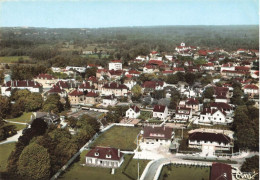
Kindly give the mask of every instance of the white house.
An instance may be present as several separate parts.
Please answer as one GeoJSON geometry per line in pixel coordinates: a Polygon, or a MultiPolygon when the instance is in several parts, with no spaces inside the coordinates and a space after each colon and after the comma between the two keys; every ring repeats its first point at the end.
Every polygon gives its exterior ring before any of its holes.
{"type": "Polygon", "coordinates": [[[44,87],[42,88],[47,88],[47,89],[52,87],[54,84],[58,82],[58,79],[57,79],[51,75],[47,74],[39,74],[38,76],[33,79],[35,81],[39,83],[44,87]]]}
{"type": "Polygon", "coordinates": [[[108,95],[110,96],[106,96],[103,98],[102,105],[106,107],[109,106],[115,106],[117,104],[117,100],[114,95],[108,95]]]}
{"type": "Polygon", "coordinates": [[[114,71],[118,70],[122,70],[122,62],[119,60],[114,60],[110,62],[109,65],[109,70],[116,70],[114,71]]]}
{"type": "Polygon", "coordinates": [[[209,155],[207,154],[214,155],[215,150],[231,150],[232,146],[233,148],[233,143],[232,139],[228,136],[222,133],[210,132],[191,132],[193,133],[189,133],[188,143],[190,148],[195,148],[202,149],[202,153],[206,151],[205,155],[209,155]]]}
{"type": "Polygon", "coordinates": [[[36,93],[42,92],[42,87],[38,82],[29,80],[17,80],[13,81],[9,81],[2,85],[1,90],[1,95],[4,96],[11,96],[11,92],[13,89],[17,89],[21,90],[26,89],[30,91],[31,92],[38,92],[36,93]]]}
{"type": "Polygon", "coordinates": [[[119,149],[107,147],[95,147],[95,148],[90,150],[86,155],[86,165],[91,166],[97,166],[107,168],[116,168],[120,167],[124,160],[123,156],[125,155],[119,149]]]}
{"type": "Polygon", "coordinates": [[[124,82],[124,86],[125,84],[130,91],[133,87],[133,86],[137,84],[138,83],[134,80],[130,79],[131,80],[125,80],[124,82]]]}
{"type": "Polygon", "coordinates": [[[252,96],[256,94],[257,96],[259,94],[259,90],[258,86],[257,86],[253,84],[248,84],[250,85],[247,85],[243,87],[244,91],[244,93],[249,95],[252,96]]]}
{"type": "Polygon", "coordinates": [[[204,112],[201,112],[199,120],[200,123],[206,123],[211,124],[209,123],[218,124],[227,124],[228,122],[226,118],[226,114],[223,110],[215,109],[206,108],[202,111],[204,112]]]}
{"type": "Polygon", "coordinates": [[[138,118],[140,115],[140,109],[135,105],[131,106],[130,107],[126,112],[126,117],[129,118],[138,118]]]}
{"type": "Polygon", "coordinates": [[[145,126],[144,129],[143,138],[143,142],[145,142],[146,144],[169,145],[169,147],[174,137],[174,133],[172,128],[164,126],[145,126]]]}
{"type": "Polygon", "coordinates": [[[101,92],[101,96],[103,96],[114,95],[118,97],[119,96],[127,96],[128,92],[128,90],[127,86],[123,84],[119,84],[115,82],[111,82],[113,83],[108,83],[103,86],[102,85],[101,92]]]}
{"type": "Polygon", "coordinates": [[[178,122],[185,122],[189,121],[192,117],[192,110],[191,108],[181,107],[177,107],[174,120],[178,122]]]}
{"type": "Polygon", "coordinates": [[[86,72],[86,68],[84,67],[79,67],[71,66],[67,66],[66,69],[66,71],[75,70],[81,73],[85,73],[86,72]]]}
{"type": "Polygon", "coordinates": [[[160,118],[162,120],[166,120],[166,119],[168,116],[168,108],[167,106],[159,105],[155,105],[153,111],[153,118],[160,118]]]}

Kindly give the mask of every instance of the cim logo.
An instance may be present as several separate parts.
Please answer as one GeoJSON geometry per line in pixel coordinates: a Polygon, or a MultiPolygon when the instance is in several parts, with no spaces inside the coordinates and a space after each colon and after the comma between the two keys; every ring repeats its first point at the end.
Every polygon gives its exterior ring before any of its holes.
{"type": "Polygon", "coordinates": [[[236,179],[239,180],[253,180],[258,173],[252,172],[253,173],[248,172],[244,173],[246,172],[242,172],[237,168],[233,168],[237,171],[234,173],[236,179]]]}

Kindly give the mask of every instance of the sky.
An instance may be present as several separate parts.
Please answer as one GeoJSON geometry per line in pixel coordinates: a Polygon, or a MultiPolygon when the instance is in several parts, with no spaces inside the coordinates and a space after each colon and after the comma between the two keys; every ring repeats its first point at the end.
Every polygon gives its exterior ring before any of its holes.
{"type": "Polygon", "coordinates": [[[15,27],[20,26],[58,28],[90,28],[111,27],[134,26],[148,26],[171,25],[255,25],[259,25],[259,0],[137,0],[51,0],[0,0],[0,27],[15,27]]]}

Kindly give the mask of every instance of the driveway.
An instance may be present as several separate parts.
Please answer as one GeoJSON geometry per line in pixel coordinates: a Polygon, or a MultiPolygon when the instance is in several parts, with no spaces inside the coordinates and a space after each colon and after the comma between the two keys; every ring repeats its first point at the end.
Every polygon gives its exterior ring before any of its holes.
{"type": "Polygon", "coordinates": [[[3,144],[15,142],[17,142],[19,138],[22,134],[22,131],[24,130],[17,131],[17,135],[16,133],[15,135],[8,138],[4,141],[0,142],[0,145],[3,144]]]}

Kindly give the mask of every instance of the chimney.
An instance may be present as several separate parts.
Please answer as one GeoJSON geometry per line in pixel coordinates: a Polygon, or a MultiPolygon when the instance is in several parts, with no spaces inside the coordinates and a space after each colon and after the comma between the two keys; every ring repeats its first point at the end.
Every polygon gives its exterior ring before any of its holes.
{"type": "Polygon", "coordinates": [[[118,157],[120,157],[120,149],[118,149],[118,157]]]}

